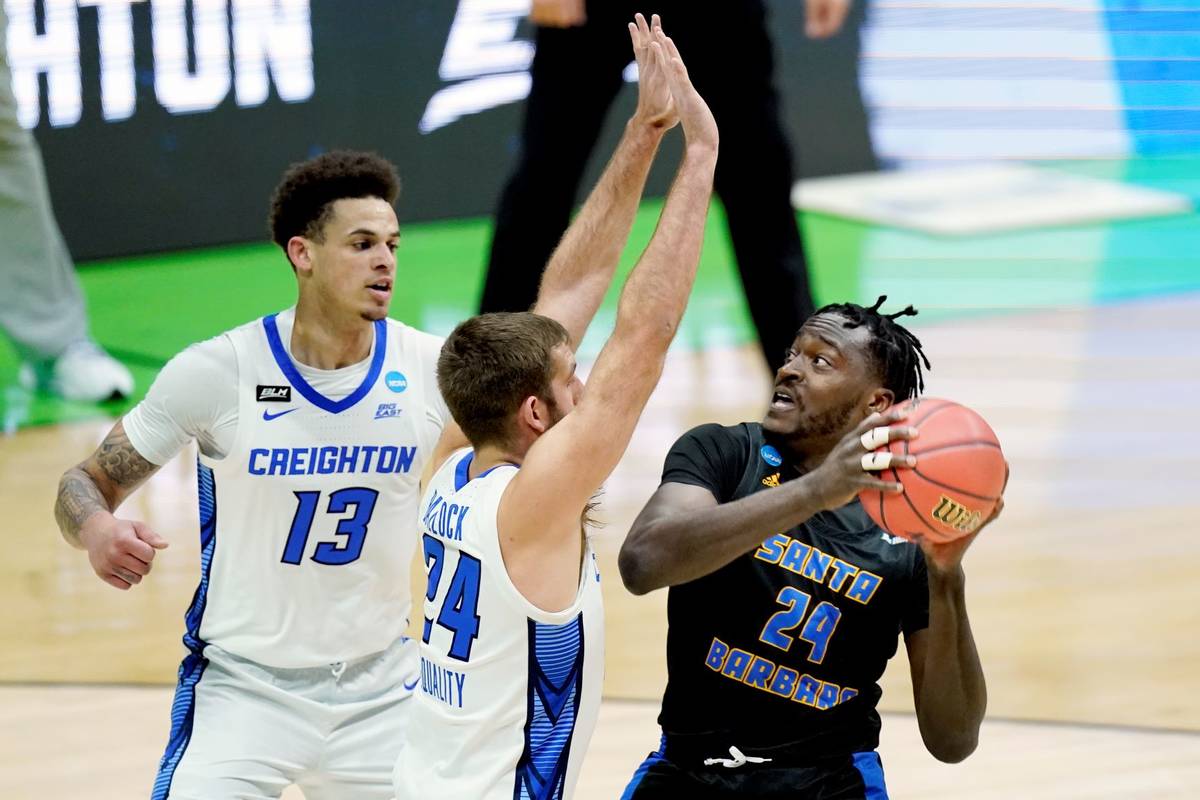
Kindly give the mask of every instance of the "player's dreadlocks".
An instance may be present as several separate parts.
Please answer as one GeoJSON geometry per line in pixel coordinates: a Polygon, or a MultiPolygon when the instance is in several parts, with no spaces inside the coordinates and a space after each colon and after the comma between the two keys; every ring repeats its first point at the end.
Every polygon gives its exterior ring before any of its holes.
{"type": "Polygon", "coordinates": [[[829,304],[817,310],[816,314],[836,314],[846,318],[845,328],[855,328],[866,325],[871,335],[870,354],[883,378],[883,386],[893,392],[898,402],[915,397],[924,390],[923,368],[931,370],[931,364],[923,352],[918,338],[895,320],[900,317],[917,315],[918,311],[910,305],[897,313],[883,314],[879,310],[888,297],[882,294],[871,308],[852,303],[829,304]]]}

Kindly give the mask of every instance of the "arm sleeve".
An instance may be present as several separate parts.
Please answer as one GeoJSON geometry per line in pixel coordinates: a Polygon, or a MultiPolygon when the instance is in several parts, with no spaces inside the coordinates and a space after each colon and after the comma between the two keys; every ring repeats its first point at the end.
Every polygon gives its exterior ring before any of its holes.
{"type": "Polygon", "coordinates": [[[159,373],[144,399],[125,416],[123,423],[130,442],[141,455],[153,464],[164,465],[193,439],[197,439],[206,455],[222,457],[229,451],[236,430],[237,392],[237,359],[232,343],[224,335],[187,348],[169,361],[159,373]]]}
{"type": "Polygon", "coordinates": [[[729,428],[716,424],[706,424],[693,429],[684,435],[673,445],[666,458],[661,483],[679,483],[699,486],[710,490],[720,504],[732,499],[745,467],[744,446],[729,428]]]}
{"type": "Polygon", "coordinates": [[[901,624],[903,633],[907,634],[927,628],[929,624],[929,593],[927,568],[923,554],[918,546],[913,545],[915,552],[912,578],[910,582],[909,595],[905,604],[901,624]]]}

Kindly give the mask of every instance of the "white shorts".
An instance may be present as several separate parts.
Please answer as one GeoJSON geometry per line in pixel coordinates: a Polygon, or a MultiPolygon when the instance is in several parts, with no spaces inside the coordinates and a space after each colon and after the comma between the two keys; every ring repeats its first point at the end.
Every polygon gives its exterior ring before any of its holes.
{"type": "Polygon", "coordinates": [[[308,800],[391,800],[391,775],[403,738],[407,701],[418,681],[417,643],[402,637],[386,651],[342,664],[310,669],[274,669],[241,659],[209,644],[202,657],[190,654],[183,662],[172,711],[172,733],[155,782],[152,800],[262,800],[279,797],[288,784],[298,784],[308,800]]]}

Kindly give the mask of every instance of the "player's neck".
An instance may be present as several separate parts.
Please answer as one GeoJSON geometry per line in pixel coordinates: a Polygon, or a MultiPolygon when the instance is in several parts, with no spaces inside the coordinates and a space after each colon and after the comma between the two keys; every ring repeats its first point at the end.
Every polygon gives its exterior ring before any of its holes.
{"type": "Polygon", "coordinates": [[[324,313],[302,300],[297,304],[290,343],[291,357],[301,363],[317,369],[328,370],[338,369],[361,362],[369,356],[374,339],[374,324],[360,316],[340,319],[336,316],[324,313]]]}
{"type": "Polygon", "coordinates": [[[790,459],[802,474],[810,472],[818,467],[826,458],[838,441],[825,438],[815,440],[787,440],[785,446],[789,453],[790,459]]]}
{"type": "Polygon", "coordinates": [[[475,449],[475,455],[469,470],[470,477],[474,477],[498,465],[505,464],[515,464],[519,466],[523,460],[524,453],[515,452],[511,448],[492,445],[485,445],[475,449]]]}

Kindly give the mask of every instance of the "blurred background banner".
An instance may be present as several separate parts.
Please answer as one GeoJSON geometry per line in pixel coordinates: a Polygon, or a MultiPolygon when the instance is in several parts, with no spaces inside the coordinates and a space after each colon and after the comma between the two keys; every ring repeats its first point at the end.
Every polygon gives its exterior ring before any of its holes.
{"type": "Polygon", "coordinates": [[[981,0],[879,0],[872,5],[871,22],[863,37],[862,85],[872,111],[872,131],[881,159],[903,162],[1009,158],[1102,158],[1195,152],[1200,144],[1200,4],[1195,0],[981,0]]]}
{"type": "MultiPolygon", "coordinates": [[[[286,164],[338,146],[376,149],[399,164],[405,183],[400,214],[412,222],[490,213],[516,147],[520,102],[528,92],[532,29],[524,19],[529,0],[355,0],[9,0],[8,6],[11,57],[23,124],[34,129],[43,150],[57,213],[74,256],[79,260],[264,238],[264,199],[286,164]]],[[[776,0],[770,5],[779,61],[777,79],[802,178],[874,169],[873,145],[885,164],[914,164],[952,160],[1105,157],[1175,153],[1200,144],[1200,19],[1192,1],[1164,0],[1152,12],[1122,0],[934,0],[917,4],[903,0],[857,4],[845,34],[820,43],[803,36],[803,4],[776,0]]],[[[609,153],[633,99],[625,93],[596,153],[609,153]]],[[[650,194],[661,194],[669,176],[661,165],[650,181],[650,194]]]]}
{"type": "MultiPolygon", "coordinates": [[[[8,4],[11,59],[22,124],[33,129],[42,149],[58,218],[73,255],[81,260],[233,242],[260,241],[266,237],[266,198],[286,165],[338,146],[377,150],[398,164],[404,184],[399,211],[405,221],[488,215],[514,158],[522,101],[528,92],[533,30],[525,20],[529,0],[354,0],[150,0],[0,0],[8,4]]],[[[803,37],[803,5],[779,2],[772,10],[779,57],[778,81],[804,176],[863,171],[875,166],[857,80],[858,36],[852,35],[817,44],[803,37]],[[824,75],[818,84],[800,76],[824,75]]],[[[584,185],[591,185],[633,106],[633,92],[625,92],[615,106],[584,185]]],[[[664,192],[674,159],[662,157],[647,189],[652,196],[664,192]]]]}

